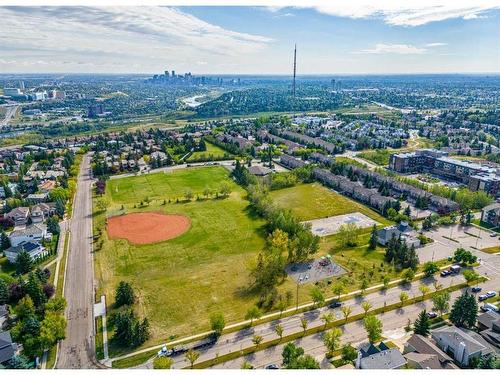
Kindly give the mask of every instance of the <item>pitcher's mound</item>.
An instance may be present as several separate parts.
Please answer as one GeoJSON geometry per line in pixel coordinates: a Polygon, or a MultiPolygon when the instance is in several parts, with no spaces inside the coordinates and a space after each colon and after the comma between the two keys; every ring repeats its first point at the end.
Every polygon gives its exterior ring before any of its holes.
{"type": "Polygon", "coordinates": [[[148,244],[163,241],[174,238],[182,234],[188,230],[190,226],[190,220],[186,216],[165,214],[150,212],[143,213],[133,213],[109,218],[107,228],[110,239],[125,239],[134,244],[148,244]]]}

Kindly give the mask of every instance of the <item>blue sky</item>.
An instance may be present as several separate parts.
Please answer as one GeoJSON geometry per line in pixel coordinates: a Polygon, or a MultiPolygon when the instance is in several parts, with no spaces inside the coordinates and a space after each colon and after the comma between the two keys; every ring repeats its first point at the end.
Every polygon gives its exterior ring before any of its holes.
{"type": "Polygon", "coordinates": [[[0,72],[85,72],[108,73],[150,73],[173,69],[179,72],[191,71],[197,73],[287,74],[291,71],[293,44],[298,43],[298,74],[345,74],[481,72],[500,72],[500,4],[487,0],[476,0],[475,6],[458,5],[442,0],[442,7],[424,5],[417,9],[392,4],[372,6],[361,2],[356,4],[317,6],[312,8],[228,7],[121,7],[116,8],[64,7],[46,7],[0,8],[0,72]]]}

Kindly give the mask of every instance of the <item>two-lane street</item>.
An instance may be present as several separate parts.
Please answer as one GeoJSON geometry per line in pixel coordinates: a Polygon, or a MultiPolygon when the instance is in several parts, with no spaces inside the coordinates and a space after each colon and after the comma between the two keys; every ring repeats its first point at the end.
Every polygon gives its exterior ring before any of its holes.
{"type": "Polygon", "coordinates": [[[92,249],[92,209],[91,190],[90,157],[86,154],[82,161],[78,178],[78,186],[74,202],[73,213],[69,226],[71,234],[67,263],[64,295],[68,303],[66,314],[68,323],[66,331],[66,339],[61,342],[56,368],[69,368],[78,369],[95,367],[94,352],[93,306],[93,286],[92,249]]]}

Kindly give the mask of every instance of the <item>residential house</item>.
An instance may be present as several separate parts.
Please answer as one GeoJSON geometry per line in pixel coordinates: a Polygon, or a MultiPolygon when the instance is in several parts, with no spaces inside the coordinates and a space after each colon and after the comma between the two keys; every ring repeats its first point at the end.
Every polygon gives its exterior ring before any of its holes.
{"type": "Polygon", "coordinates": [[[9,238],[11,246],[15,247],[23,242],[40,242],[44,239],[51,239],[51,234],[47,232],[47,225],[40,223],[36,223],[21,229],[16,229],[9,234],[9,238]]]}
{"type": "Polygon", "coordinates": [[[482,357],[482,356],[491,354],[491,349],[477,340],[470,335],[471,331],[462,330],[454,326],[450,327],[446,326],[435,330],[431,333],[433,340],[436,342],[437,346],[454,358],[455,361],[462,366],[467,366],[472,359],[482,357]]]}
{"type": "Polygon", "coordinates": [[[446,354],[433,342],[428,338],[422,335],[414,334],[405,344],[403,352],[409,367],[417,369],[457,369],[458,367],[453,363],[453,359],[446,354]]]}
{"type": "Polygon", "coordinates": [[[396,225],[391,226],[380,229],[377,233],[378,235],[378,243],[383,246],[386,246],[392,237],[399,238],[407,242],[406,243],[409,247],[413,246],[418,247],[421,245],[417,232],[406,222],[402,221],[402,222],[396,225]]]}
{"type": "Polygon", "coordinates": [[[356,360],[356,368],[361,369],[399,369],[404,368],[407,362],[406,360],[398,349],[390,349],[382,342],[378,347],[371,344],[361,347],[358,352],[358,357],[356,360]]]}
{"type": "Polygon", "coordinates": [[[42,193],[38,193],[30,194],[25,198],[31,202],[36,203],[40,203],[45,202],[48,198],[49,193],[47,192],[40,192],[42,193]]]}
{"type": "Polygon", "coordinates": [[[40,223],[44,221],[49,217],[55,214],[56,210],[55,203],[51,202],[47,203],[42,203],[32,206],[30,216],[32,223],[40,223]]]}
{"type": "Polygon", "coordinates": [[[12,338],[10,332],[6,331],[0,333],[0,364],[4,364],[11,360],[16,354],[17,350],[17,345],[12,342],[12,338]]]}
{"type": "Polygon", "coordinates": [[[248,172],[253,175],[262,177],[272,173],[273,171],[269,168],[264,166],[260,166],[256,165],[257,166],[252,166],[248,168],[248,172]]]}
{"type": "Polygon", "coordinates": [[[325,155],[318,153],[314,152],[309,155],[309,159],[324,165],[326,166],[330,166],[335,162],[335,158],[332,156],[325,155]]]}
{"type": "Polygon", "coordinates": [[[22,226],[27,224],[28,222],[30,210],[28,207],[19,207],[12,209],[10,212],[5,215],[5,217],[10,219],[13,220],[15,226],[22,226]]]}
{"type": "Polygon", "coordinates": [[[46,254],[46,249],[38,242],[23,242],[15,246],[12,246],[4,251],[4,254],[7,258],[10,263],[16,263],[18,257],[20,253],[25,252],[29,254],[31,259],[34,260],[46,254]]]}
{"type": "Polygon", "coordinates": [[[478,328],[480,332],[479,333],[486,341],[497,348],[500,348],[500,316],[497,312],[489,311],[478,316],[477,323],[478,328]]]}
{"type": "Polygon", "coordinates": [[[306,165],[306,163],[300,159],[284,154],[280,156],[280,163],[289,168],[293,169],[300,168],[306,165]]]}
{"type": "Polygon", "coordinates": [[[53,180],[46,180],[41,183],[38,186],[39,191],[43,193],[48,193],[56,187],[56,182],[53,180]]]}

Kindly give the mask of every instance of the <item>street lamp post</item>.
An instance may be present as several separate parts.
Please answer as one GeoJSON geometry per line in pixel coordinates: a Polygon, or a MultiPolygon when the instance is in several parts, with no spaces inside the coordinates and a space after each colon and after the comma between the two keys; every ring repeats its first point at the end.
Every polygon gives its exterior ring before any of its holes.
{"type": "Polygon", "coordinates": [[[302,276],[301,274],[298,280],[297,279],[296,295],[296,310],[298,310],[298,306],[299,302],[298,297],[299,299],[299,287],[301,282],[300,280],[302,276]]]}

